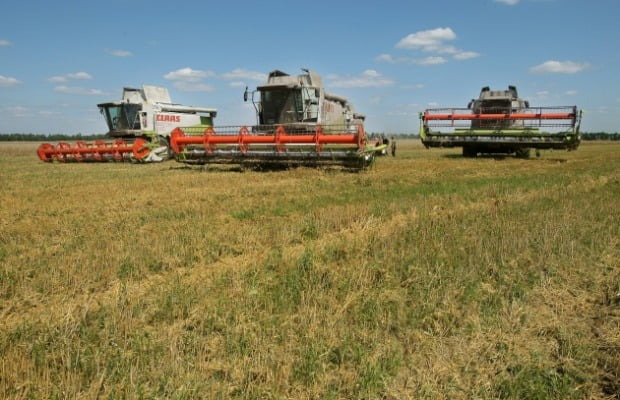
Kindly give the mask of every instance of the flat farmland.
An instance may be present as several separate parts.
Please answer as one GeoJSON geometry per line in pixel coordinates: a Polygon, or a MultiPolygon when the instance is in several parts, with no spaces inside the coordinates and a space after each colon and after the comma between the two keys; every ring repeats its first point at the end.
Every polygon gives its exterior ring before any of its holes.
{"type": "Polygon", "coordinates": [[[0,397],[10,399],[46,398],[309,399],[443,399],[497,398],[614,399],[620,392],[620,143],[586,142],[575,152],[546,151],[540,158],[461,158],[459,150],[425,150],[418,141],[400,140],[397,157],[379,158],[374,167],[359,174],[340,170],[303,168],[278,171],[244,171],[227,167],[187,167],[172,161],[160,164],[45,164],[36,157],[36,143],[0,143],[0,397]]]}

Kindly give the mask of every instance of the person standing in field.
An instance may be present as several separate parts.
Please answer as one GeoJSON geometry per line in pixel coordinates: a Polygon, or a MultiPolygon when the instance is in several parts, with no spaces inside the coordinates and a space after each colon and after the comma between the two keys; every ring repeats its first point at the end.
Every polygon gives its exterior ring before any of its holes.
{"type": "Polygon", "coordinates": [[[384,134],[381,134],[381,141],[382,145],[384,145],[383,149],[382,149],[380,154],[386,156],[388,155],[388,142],[389,142],[387,138],[384,134]]]}
{"type": "Polygon", "coordinates": [[[394,158],[395,157],[396,151],[396,141],[393,135],[391,138],[391,142],[390,146],[391,154],[394,158]]]}

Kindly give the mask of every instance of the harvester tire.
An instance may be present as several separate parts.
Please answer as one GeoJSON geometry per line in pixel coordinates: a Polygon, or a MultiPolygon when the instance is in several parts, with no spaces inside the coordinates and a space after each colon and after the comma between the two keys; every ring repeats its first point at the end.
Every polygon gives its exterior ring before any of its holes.
{"type": "Polygon", "coordinates": [[[476,147],[467,145],[468,146],[463,146],[462,151],[463,158],[464,157],[470,158],[474,158],[476,157],[478,152],[476,147]]]}
{"type": "Polygon", "coordinates": [[[530,158],[531,149],[529,148],[520,148],[515,151],[515,154],[517,158],[528,159],[530,158]]]}
{"type": "Polygon", "coordinates": [[[157,138],[160,145],[161,146],[165,146],[167,149],[165,159],[173,159],[174,157],[174,152],[173,152],[171,147],[170,146],[170,141],[169,137],[167,137],[159,135],[157,138]]]}

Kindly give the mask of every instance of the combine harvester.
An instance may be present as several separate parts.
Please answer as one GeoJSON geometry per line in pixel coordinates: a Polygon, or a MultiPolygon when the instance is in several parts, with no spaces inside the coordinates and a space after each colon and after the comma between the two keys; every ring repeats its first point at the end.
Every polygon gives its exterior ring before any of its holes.
{"type": "Polygon", "coordinates": [[[530,108],[529,103],[519,98],[516,87],[510,85],[508,90],[492,91],[487,87],[482,88],[479,98],[470,102],[467,108],[429,109],[420,114],[421,123],[420,136],[425,147],[462,147],[463,157],[475,157],[480,153],[514,154],[518,157],[529,158],[532,147],[539,155],[539,149],[559,149],[574,150],[580,145],[580,129],[581,113],[576,106],[541,107],[530,108]]]}
{"type": "Polygon", "coordinates": [[[213,119],[217,113],[216,109],[178,105],[172,103],[167,88],[145,85],[142,89],[124,88],[121,101],[98,104],[100,111],[104,116],[109,129],[107,135],[114,139],[110,141],[78,142],[72,145],[63,141],[55,145],[47,143],[40,145],[37,152],[40,159],[47,162],[56,160],[62,162],[101,162],[114,161],[159,162],[168,159],[170,131],[179,126],[190,127],[185,129],[200,132],[213,125],[213,119]]]}
{"type": "Polygon", "coordinates": [[[201,136],[192,135],[184,128],[177,128],[171,133],[170,144],[177,161],[190,164],[238,164],[244,166],[312,166],[335,165],[353,169],[363,169],[373,163],[375,152],[382,148],[368,147],[363,125],[365,116],[357,113],[347,99],[325,92],[320,75],[308,70],[302,75],[294,76],[275,70],[270,73],[266,84],[258,87],[256,91],[244,93],[244,100],[251,96],[257,115],[257,126],[207,127],[201,136]],[[257,92],[260,100],[254,100],[257,92]]]}

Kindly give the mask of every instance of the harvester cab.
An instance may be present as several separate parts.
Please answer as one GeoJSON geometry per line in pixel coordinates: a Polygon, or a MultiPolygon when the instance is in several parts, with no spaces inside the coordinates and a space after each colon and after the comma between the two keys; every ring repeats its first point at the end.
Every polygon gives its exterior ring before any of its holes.
{"type": "MultiPolygon", "coordinates": [[[[523,112],[529,106],[529,102],[519,98],[517,90],[515,86],[509,86],[507,90],[493,91],[487,86],[482,88],[480,95],[478,99],[472,99],[467,108],[475,114],[506,114],[523,112]]],[[[516,120],[472,120],[472,128],[495,128],[499,127],[504,128],[523,126],[522,121],[516,120]]]]}
{"type": "Polygon", "coordinates": [[[507,90],[492,90],[488,87],[483,87],[478,99],[472,99],[466,109],[460,108],[428,109],[420,115],[421,124],[420,133],[421,140],[426,147],[462,147],[464,157],[475,157],[479,153],[495,153],[508,154],[515,153],[518,157],[529,158],[531,148],[540,149],[559,149],[574,150],[579,146],[580,140],[579,130],[581,115],[576,106],[530,107],[529,102],[518,97],[516,86],[509,86],[507,90]]]}
{"type": "Polygon", "coordinates": [[[257,124],[253,126],[242,126],[207,128],[202,136],[192,136],[183,129],[175,129],[171,137],[171,146],[178,161],[191,164],[224,163],[261,166],[276,165],[290,166],[301,165],[309,166],[328,165],[337,165],[352,169],[363,169],[374,161],[375,149],[367,146],[363,125],[365,117],[357,113],[347,99],[325,92],[320,75],[305,69],[303,74],[295,76],[276,70],[269,73],[267,82],[251,92],[245,91],[244,101],[251,100],[256,110],[257,124]]]}
{"type": "Polygon", "coordinates": [[[42,144],[38,150],[38,155],[44,161],[127,161],[158,162],[167,159],[170,154],[169,146],[170,132],[178,126],[199,132],[212,125],[217,112],[212,108],[186,106],[172,103],[168,90],[163,87],[144,85],[141,89],[124,87],[121,101],[101,103],[97,105],[106,122],[109,130],[107,134],[113,141],[96,141],[92,143],[78,142],[73,145],[68,143],[42,144]]]}
{"type": "Polygon", "coordinates": [[[105,119],[109,129],[108,136],[126,138],[135,137],[147,137],[156,135],[162,138],[169,138],[170,133],[176,126],[204,128],[213,125],[213,119],[217,113],[216,109],[209,108],[186,106],[172,103],[168,90],[163,87],[144,85],[142,89],[130,88],[124,88],[122,101],[103,103],[97,105],[105,119]]]}
{"type": "MultiPolygon", "coordinates": [[[[293,76],[278,70],[272,71],[269,75],[266,84],[257,87],[257,90],[252,92],[252,99],[256,112],[258,125],[278,125],[282,124],[303,126],[304,125],[330,125],[353,126],[363,124],[365,116],[355,112],[353,105],[345,98],[328,93],[324,89],[321,77],[315,72],[305,69],[304,74],[293,76]],[[259,101],[254,97],[258,91],[259,101]]],[[[247,89],[243,99],[248,99],[247,89]]]]}

